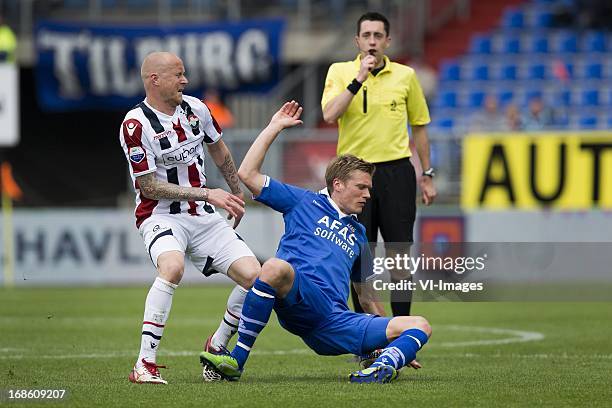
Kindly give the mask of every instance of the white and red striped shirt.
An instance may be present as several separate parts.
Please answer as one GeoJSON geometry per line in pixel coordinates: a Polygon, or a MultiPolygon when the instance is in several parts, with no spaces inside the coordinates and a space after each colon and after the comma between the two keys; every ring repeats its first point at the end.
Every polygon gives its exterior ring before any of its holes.
{"type": "Polygon", "coordinates": [[[197,215],[214,212],[214,207],[203,201],[150,200],[141,194],[136,177],[154,172],[158,179],[185,187],[204,187],[206,182],[203,142],[207,144],[215,144],[222,136],[222,131],[204,103],[195,97],[183,95],[183,101],[170,116],[154,109],[145,100],[127,113],[120,130],[120,142],[129,165],[130,171],[136,194],[136,205],[135,214],[137,227],[152,214],[171,214],[186,213],[197,215]]]}

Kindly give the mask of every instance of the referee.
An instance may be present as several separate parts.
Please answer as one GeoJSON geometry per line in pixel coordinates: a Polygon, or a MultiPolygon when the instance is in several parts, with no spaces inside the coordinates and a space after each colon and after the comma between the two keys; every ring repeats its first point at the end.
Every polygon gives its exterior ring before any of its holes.
{"type": "MultiPolygon", "coordinates": [[[[386,243],[412,243],[416,208],[416,178],[415,171],[409,159],[411,155],[407,127],[410,123],[416,147],[424,171],[419,182],[424,205],[430,205],[436,197],[436,191],[433,183],[434,169],[430,167],[429,143],[425,127],[430,121],[427,104],[414,70],[407,66],[390,61],[384,53],[390,44],[389,23],[386,17],[378,13],[370,12],[359,17],[355,41],[360,53],[355,60],[332,64],[328,71],[322,98],[323,118],[328,123],[339,122],[338,154],[349,153],[376,164],[371,197],[359,219],[366,229],[369,242],[376,242],[379,227],[386,243]]],[[[391,305],[394,316],[410,315],[411,292],[392,292],[391,305]]],[[[392,271],[391,281],[409,279],[410,274],[406,271],[392,271]]],[[[353,304],[357,312],[363,312],[355,294],[352,288],[353,304]]],[[[394,256],[398,249],[386,244],[387,256],[394,256]]]]}

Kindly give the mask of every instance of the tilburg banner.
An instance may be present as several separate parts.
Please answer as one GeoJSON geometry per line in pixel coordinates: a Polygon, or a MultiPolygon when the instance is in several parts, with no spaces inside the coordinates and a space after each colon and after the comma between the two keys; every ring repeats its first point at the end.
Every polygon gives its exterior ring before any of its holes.
{"type": "Polygon", "coordinates": [[[168,51],[179,55],[183,60],[189,84],[186,93],[199,97],[205,88],[214,88],[221,91],[266,92],[278,82],[281,40],[284,23],[281,19],[204,24],[188,24],[164,26],[146,26],[39,21],[35,32],[37,58],[36,73],[38,100],[42,108],[49,111],[60,111],[84,109],[125,109],[137,103],[145,96],[140,75],[140,64],[146,55],[154,51],[168,51]]]}

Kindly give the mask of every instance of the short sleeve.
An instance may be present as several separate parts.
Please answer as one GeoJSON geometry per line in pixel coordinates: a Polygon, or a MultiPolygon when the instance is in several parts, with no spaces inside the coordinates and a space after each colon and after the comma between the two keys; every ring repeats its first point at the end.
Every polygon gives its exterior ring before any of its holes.
{"type": "Polygon", "coordinates": [[[309,191],[292,185],[282,183],[269,177],[259,196],[255,198],[255,200],[262,203],[283,214],[287,213],[293,209],[309,191]]]}
{"type": "Polygon", "coordinates": [[[408,123],[411,125],[425,125],[431,122],[425,97],[417,77],[413,71],[409,78],[407,101],[407,109],[408,123]]]}
{"type": "Polygon", "coordinates": [[[332,64],[329,69],[326,77],[321,103],[323,110],[329,101],[330,101],[340,94],[347,87],[348,83],[344,83],[339,72],[338,65],[336,64],[332,64]]]}
{"type": "Polygon", "coordinates": [[[202,101],[198,99],[193,98],[195,103],[193,104],[197,107],[194,110],[200,119],[200,130],[204,132],[204,142],[207,144],[214,144],[222,138],[222,129],[216,121],[207,105],[202,101]]]}
{"type": "Polygon", "coordinates": [[[134,118],[126,118],[122,124],[120,132],[120,141],[126,157],[130,166],[131,171],[135,177],[156,171],[155,155],[149,143],[149,138],[144,134],[146,130],[138,119],[134,118]]]}

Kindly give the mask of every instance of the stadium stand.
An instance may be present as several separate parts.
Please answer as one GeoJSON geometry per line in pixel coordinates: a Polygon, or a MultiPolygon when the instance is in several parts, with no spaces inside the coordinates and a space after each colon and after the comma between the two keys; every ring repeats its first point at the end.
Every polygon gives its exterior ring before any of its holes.
{"type": "Polygon", "coordinates": [[[610,127],[610,106],[612,102],[612,89],[609,82],[612,77],[611,36],[606,31],[593,29],[581,30],[568,27],[559,28],[554,26],[554,12],[560,4],[567,5],[572,1],[548,1],[538,0],[505,8],[497,27],[486,32],[473,33],[466,53],[455,58],[443,60],[439,67],[440,76],[439,91],[432,107],[433,127],[442,130],[464,131],[465,117],[471,113],[481,109],[485,94],[490,93],[497,96],[502,107],[512,103],[525,111],[530,100],[535,97],[541,97],[546,105],[555,110],[555,121],[553,127],[560,128],[568,127],[580,129],[604,129],[610,127]]]}

